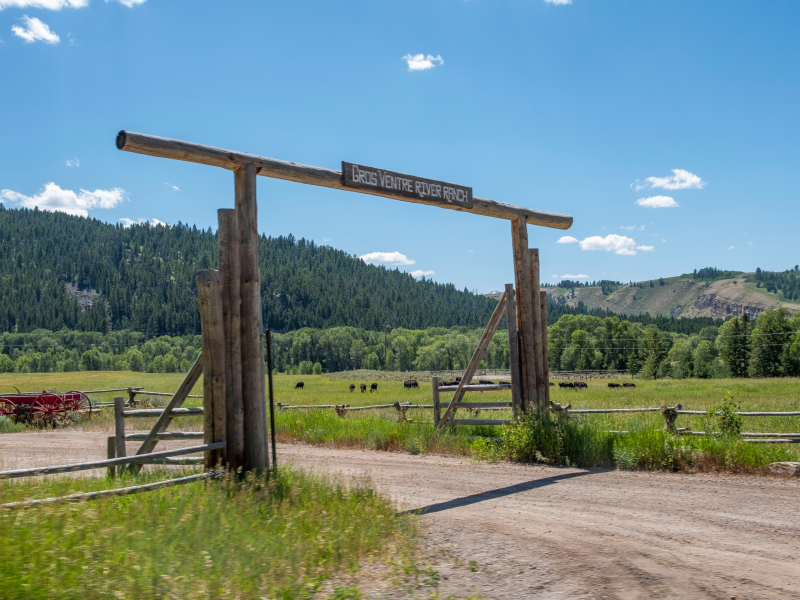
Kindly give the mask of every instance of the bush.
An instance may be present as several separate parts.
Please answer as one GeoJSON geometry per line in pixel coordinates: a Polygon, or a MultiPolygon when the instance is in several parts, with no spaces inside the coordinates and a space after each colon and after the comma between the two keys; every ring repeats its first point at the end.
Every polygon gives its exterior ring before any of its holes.
{"type": "Polygon", "coordinates": [[[541,416],[532,413],[519,421],[504,428],[501,443],[502,453],[512,460],[524,462],[533,462],[538,461],[553,464],[583,467],[596,466],[610,466],[614,464],[612,451],[613,435],[567,415],[552,416],[548,415],[541,416]]]}
{"type": "Polygon", "coordinates": [[[322,373],[322,367],[320,363],[316,361],[313,366],[312,373],[315,375],[321,375],[322,373]]]}

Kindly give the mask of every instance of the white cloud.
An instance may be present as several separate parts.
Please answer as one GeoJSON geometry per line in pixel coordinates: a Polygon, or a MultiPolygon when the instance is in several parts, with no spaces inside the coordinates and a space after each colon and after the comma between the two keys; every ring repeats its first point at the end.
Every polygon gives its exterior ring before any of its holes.
{"type": "Polygon", "coordinates": [[[649,246],[641,245],[636,247],[638,248],[636,249],[643,251],[652,251],[654,250],[654,246],[649,246]]]}
{"type": "Polygon", "coordinates": [[[558,5],[571,5],[573,1],[574,0],[545,0],[545,3],[549,4],[558,5]]]}
{"type": "Polygon", "coordinates": [[[678,207],[679,205],[673,198],[666,196],[653,196],[636,200],[636,204],[644,207],[657,208],[663,208],[678,207]]]}
{"type": "Polygon", "coordinates": [[[171,184],[167,182],[165,184],[173,189],[173,191],[180,191],[180,189],[178,186],[171,184]]]}
{"type": "Polygon", "coordinates": [[[54,183],[50,182],[45,185],[43,191],[37,196],[26,196],[20,193],[5,189],[0,192],[0,199],[12,202],[19,203],[22,207],[32,209],[37,207],[41,210],[64,212],[68,214],[86,217],[89,209],[107,209],[112,208],[121,202],[125,197],[125,190],[118,188],[107,190],[98,189],[93,192],[81,189],[78,194],[70,190],[64,190],[54,183]]]}
{"type": "Polygon", "coordinates": [[[584,274],[575,274],[577,275],[569,274],[565,274],[560,276],[560,278],[565,279],[588,279],[588,275],[584,274]]]}
{"type": "Polygon", "coordinates": [[[555,243],[563,244],[574,243],[578,243],[577,239],[571,236],[563,236],[555,243]]]}
{"type": "Polygon", "coordinates": [[[707,185],[707,182],[702,181],[701,177],[682,169],[672,169],[673,175],[664,177],[647,177],[642,184],[639,179],[632,186],[637,191],[647,188],[660,188],[668,190],[701,189],[707,185]]]}
{"type": "Polygon", "coordinates": [[[66,162],[66,166],[71,167],[80,167],[80,163],[78,158],[76,157],[72,160],[67,160],[66,162]]]}
{"type": "Polygon", "coordinates": [[[642,231],[646,229],[644,225],[640,226],[633,225],[631,226],[621,226],[620,229],[631,231],[636,230],[642,231]]]}
{"type": "Polygon", "coordinates": [[[735,248],[735,246],[731,246],[727,249],[730,250],[736,249],[735,248]]]}
{"type": "Polygon", "coordinates": [[[430,55],[416,54],[417,55],[406,54],[403,58],[407,63],[409,71],[418,71],[431,69],[437,66],[442,65],[444,61],[440,55],[434,56],[430,55]]]}
{"type": "Polygon", "coordinates": [[[376,252],[368,253],[359,257],[363,261],[368,264],[378,264],[398,266],[415,264],[415,261],[396,251],[394,252],[376,252]]]}
{"type": "Polygon", "coordinates": [[[59,10],[63,8],[80,8],[88,6],[90,0],[0,0],[0,10],[7,8],[35,8],[51,10],[59,10]]]}
{"type": "Polygon", "coordinates": [[[324,242],[329,242],[332,240],[326,237],[323,237],[322,240],[324,242]]]}
{"type": "Polygon", "coordinates": [[[24,40],[28,43],[33,43],[37,41],[43,41],[49,44],[56,44],[60,42],[60,37],[50,29],[47,25],[37,18],[32,18],[25,15],[21,18],[24,27],[16,25],[11,28],[13,33],[24,40]]]}
{"type": "Polygon", "coordinates": [[[614,234],[609,234],[604,238],[600,236],[595,236],[589,237],[580,242],[581,249],[587,251],[599,251],[613,252],[620,255],[635,255],[636,242],[633,239],[625,236],[621,236],[614,234]]]}
{"type": "MultiPolygon", "coordinates": [[[[0,0],[0,10],[7,8],[34,8],[58,11],[64,8],[82,8],[89,5],[89,0],[0,0]]],[[[143,3],[147,0],[116,0],[121,4],[128,7],[132,7],[143,3]]]]}
{"type": "Polygon", "coordinates": [[[432,270],[425,270],[427,271],[420,270],[416,270],[409,273],[412,277],[417,278],[428,276],[435,275],[435,272],[432,270]]]}
{"type": "Polygon", "coordinates": [[[142,218],[135,220],[128,218],[120,218],[119,220],[123,225],[124,229],[133,226],[131,225],[149,223],[152,227],[158,226],[162,226],[169,227],[169,225],[157,219],[153,218],[149,220],[142,218]]]}

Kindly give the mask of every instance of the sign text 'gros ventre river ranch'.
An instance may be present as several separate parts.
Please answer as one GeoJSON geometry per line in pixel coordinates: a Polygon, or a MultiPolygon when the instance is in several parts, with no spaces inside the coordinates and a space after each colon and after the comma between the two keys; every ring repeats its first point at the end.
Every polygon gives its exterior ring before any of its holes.
{"type": "Polygon", "coordinates": [[[344,186],[418,199],[471,208],[472,204],[472,188],[448,183],[350,163],[342,161],[342,182],[344,186]]]}

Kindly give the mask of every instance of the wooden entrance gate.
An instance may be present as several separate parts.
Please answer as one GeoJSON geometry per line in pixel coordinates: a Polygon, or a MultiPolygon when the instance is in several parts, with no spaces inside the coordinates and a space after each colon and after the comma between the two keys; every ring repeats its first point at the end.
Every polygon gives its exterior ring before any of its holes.
{"type": "Polygon", "coordinates": [[[129,152],[213,166],[233,171],[235,208],[219,210],[220,272],[198,273],[204,344],[204,420],[208,441],[227,443],[218,460],[234,469],[262,471],[269,465],[265,394],[265,381],[257,226],[256,175],[434,206],[511,221],[515,290],[506,285],[506,294],[492,318],[477,350],[484,349],[471,360],[472,372],[465,375],[447,411],[454,411],[489,342],[484,339],[491,328],[495,332],[505,312],[511,315],[510,331],[514,331],[511,349],[512,365],[519,365],[518,406],[521,411],[544,408],[548,391],[546,357],[546,321],[542,320],[542,300],[539,288],[539,251],[528,247],[527,224],[567,230],[574,220],[569,215],[529,209],[473,196],[469,187],[343,162],[341,171],[302,164],[123,130],[116,135],[116,148],[129,152]],[[201,287],[207,291],[204,306],[201,287]]]}

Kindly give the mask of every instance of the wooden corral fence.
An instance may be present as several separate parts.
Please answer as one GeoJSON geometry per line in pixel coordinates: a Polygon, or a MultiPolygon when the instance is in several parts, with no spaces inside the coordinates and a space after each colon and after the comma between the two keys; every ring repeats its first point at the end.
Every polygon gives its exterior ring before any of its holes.
{"type": "MultiPolygon", "coordinates": [[[[709,411],[684,410],[681,404],[670,407],[665,406],[648,408],[614,408],[592,409],[573,409],[569,404],[562,406],[558,403],[550,402],[550,412],[575,415],[586,414],[605,414],[628,413],[660,412],[665,420],[665,430],[684,435],[695,435],[702,436],[719,434],[701,431],[692,431],[688,428],[677,428],[676,421],[679,415],[707,415],[709,411]]],[[[759,443],[800,443],[800,433],[770,433],[742,432],[738,434],[744,442],[759,443]]],[[[741,411],[734,414],[743,417],[781,417],[800,416],[800,411],[775,412],[767,411],[741,411]]],[[[610,432],[623,434],[629,432],[620,430],[610,432]]]]}
{"type": "MultiPolygon", "coordinates": [[[[256,175],[461,211],[510,221],[516,288],[509,284],[462,380],[470,381],[490,340],[504,313],[508,311],[512,384],[515,410],[546,410],[549,393],[547,378],[546,294],[540,290],[539,250],[528,248],[528,224],[565,230],[571,228],[573,220],[569,215],[528,209],[473,196],[472,188],[342,161],[342,170],[327,169],[188,142],[121,130],[116,137],[116,147],[123,151],[219,167],[234,172],[235,209],[219,209],[220,272],[208,270],[197,274],[203,324],[204,352],[214,375],[206,378],[204,406],[213,407],[213,440],[228,439],[223,461],[236,467],[240,453],[245,470],[266,468],[268,456],[264,395],[264,358],[261,343],[262,325],[258,255],[256,175]],[[243,441],[238,437],[239,423],[243,423],[243,441]],[[214,408],[221,403],[227,409],[220,411],[214,408]]],[[[450,424],[464,392],[460,385],[437,427],[450,424]]]]}

